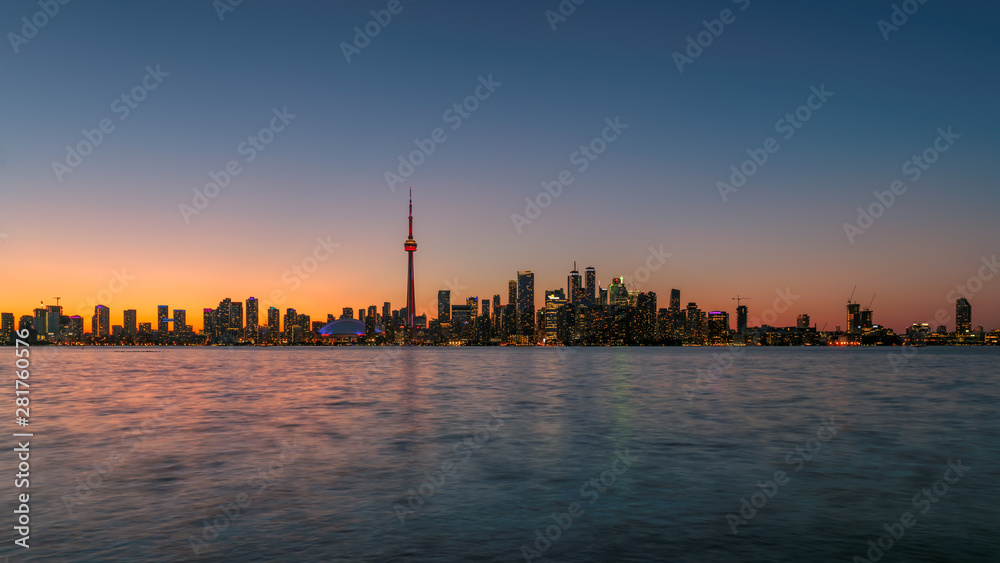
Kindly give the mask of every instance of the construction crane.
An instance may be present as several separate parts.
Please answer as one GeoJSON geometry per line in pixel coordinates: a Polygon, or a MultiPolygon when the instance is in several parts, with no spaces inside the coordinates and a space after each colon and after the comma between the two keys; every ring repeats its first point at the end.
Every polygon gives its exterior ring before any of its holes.
{"type": "Polygon", "coordinates": [[[865,308],[866,311],[870,311],[871,310],[871,306],[877,294],[877,291],[873,296],[869,304],[865,308]]]}
{"type": "Polygon", "coordinates": [[[847,303],[850,304],[854,303],[853,302],[853,297],[856,291],[857,285],[855,285],[853,291],[852,289],[852,293],[848,299],[847,303]]]}
{"type": "Polygon", "coordinates": [[[57,302],[57,306],[59,306],[59,302],[61,298],[62,297],[55,297],[55,298],[57,302]]]}
{"type": "Polygon", "coordinates": [[[735,297],[731,299],[737,301],[738,308],[740,305],[740,301],[743,300],[749,300],[752,298],[742,297],[738,295],[735,297]]]}

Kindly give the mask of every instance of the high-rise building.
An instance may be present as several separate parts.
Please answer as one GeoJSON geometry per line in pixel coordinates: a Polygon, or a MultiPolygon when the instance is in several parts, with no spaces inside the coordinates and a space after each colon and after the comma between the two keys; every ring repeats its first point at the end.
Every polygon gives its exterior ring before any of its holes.
{"type": "Polygon", "coordinates": [[[48,334],[47,325],[48,310],[44,308],[36,308],[34,311],[34,320],[33,327],[37,334],[38,335],[43,337],[48,334]]]}
{"type": "Polygon", "coordinates": [[[341,314],[340,319],[354,319],[354,309],[351,307],[344,307],[341,314]]]}
{"type": "Polygon", "coordinates": [[[567,299],[570,304],[574,304],[578,303],[582,296],[582,278],[574,262],[574,268],[570,273],[567,280],[567,299]]]}
{"type": "Polygon", "coordinates": [[[243,302],[236,301],[231,303],[231,322],[230,329],[237,335],[242,334],[244,326],[243,321],[243,302]]]}
{"type": "Polygon", "coordinates": [[[597,303],[596,271],[593,266],[585,268],[585,279],[586,285],[585,298],[589,304],[593,305],[597,303]]]}
{"type": "Polygon", "coordinates": [[[524,336],[534,336],[535,330],[534,291],[534,275],[532,271],[518,271],[518,277],[517,288],[518,334],[524,336]]]}
{"type": "Polygon", "coordinates": [[[277,338],[280,333],[279,321],[280,315],[280,310],[273,306],[269,308],[267,313],[268,317],[268,321],[269,337],[273,338],[277,338]]]}
{"type": "Polygon", "coordinates": [[[957,299],[956,304],[956,334],[962,335],[971,332],[972,324],[972,317],[971,306],[969,302],[966,298],[962,297],[957,299]]]}
{"type": "Polygon", "coordinates": [[[15,335],[15,328],[14,324],[15,322],[13,313],[0,313],[0,345],[4,345],[12,343],[15,335]]]}
{"type": "Polygon", "coordinates": [[[706,327],[706,335],[711,344],[721,344],[728,341],[730,327],[729,320],[729,316],[728,312],[722,311],[713,311],[708,313],[706,327]]]}
{"type": "Polygon", "coordinates": [[[130,336],[136,336],[138,331],[137,316],[137,311],[134,309],[129,309],[124,311],[123,316],[123,326],[125,335],[130,336]]]}
{"type": "Polygon", "coordinates": [[[635,326],[634,339],[638,341],[653,341],[656,337],[656,322],[657,298],[654,292],[638,293],[636,297],[635,326]]]}
{"type": "Polygon", "coordinates": [[[810,328],[811,322],[810,315],[806,314],[800,314],[797,318],[797,328],[804,330],[810,328]]]}
{"type": "Polygon", "coordinates": [[[681,298],[679,289],[671,289],[669,308],[676,311],[679,311],[681,307],[681,298]]]}
{"type": "Polygon", "coordinates": [[[246,302],[246,325],[248,329],[259,325],[259,304],[257,299],[253,297],[249,297],[246,302]]]}
{"type": "Polygon", "coordinates": [[[853,334],[859,334],[861,331],[861,321],[860,304],[851,302],[848,302],[847,307],[847,321],[848,333],[853,334]]]}
{"type": "Polygon", "coordinates": [[[367,318],[371,318],[373,323],[378,322],[377,311],[377,307],[374,305],[370,305],[368,308],[368,313],[367,318]]]}
{"type": "Polygon", "coordinates": [[[545,337],[547,343],[559,342],[560,323],[563,311],[568,303],[562,290],[559,290],[545,292],[545,306],[544,310],[545,330],[545,337]]]}
{"type": "Polygon", "coordinates": [[[84,320],[82,316],[76,315],[69,317],[68,332],[68,336],[74,339],[78,339],[82,338],[84,331],[83,327],[84,320]]]}
{"type": "Polygon", "coordinates": [[[34,330],[34,318],[30,315],[22,315],[18,320],[18,331],[27,330],[34,330]]]}
{"type": "Polygon", "coordinates": [[[174,309],[173,316],[173,331],[176,333],[180,333],[187,332],[186,317],[186,310],[182,310],[174,309]]]}
{"type": "Polygon", "coordinates": [[[624,282],[624,278],[615,277],[609,289],[609,305],[613,307],[618,307],[623,308],[629,306],[629,296],[624,282]]]}
{"type": "Polygon", "coordinates": [[[391,307],[390,302],[387,301],[383,303],[382,314],[383,324],[387,326],[392,324],[392,311],[391,307]]]}
{"type": "Polygon", "coordinates": [[[451,318],[450,315],[451,307],[450,290],[439,290],[438,295],[438,319],[442,322],[449,322],[451,318]]]}
{"type": "Polygon", "coordinates": [[[50,305],[46,307],[47,313],[46,325],[47,333],[50,337],[57,338],[61,335],[61,325],[60,318],[62,315],[62,307],[57,305],[50,305]]]}
{"type": "Polygon", "coordinates": [[[703,314],[695,302],[689,302],[686,309],[685,326],[685,341],[689,343],[698,344],[702,344],[704,340],[703,321],[703,314]]]}
{"type": "Polygon", "coordinates": [[[284,331],[287,337],[291,337],[294,333],[294,328],[297,324],[298,317],[295,308],[287,308],[284,318],[284,331]]]}
{"type": "Polygon", "coordinates": [[[748,307],[744,305],[738,305],[737,310],[737,334],[745,334],[747,330],[748,318],[748,307]]]}
{"type": "Polygon", "coordinates": [[[166,333],[168,330],[168,325],[169,311],[167,305],[157,305],[157,331],[162,334],[166,333]]]}
{"type": "Polygon", "coordinates": [[[110,309],[103,305],[96,305],[92,329],[95,337],[102,337],[110,335],[110,309]]]}
{"type": "Polygon", "coordinates": [[[363,308],[359,308],[358,313],[358,320],[362,322],[366,321],[365,320],[366,309],[362,307],[363,308]]]}
{"type": "Polygon", "coordinates": [[[515,280],[509,280],[508,285],[508,304],[517,304],[517,292],[518,282],[515,280]]]}
{"type": "Polygon", "coordinates": [[[406,338],[408,345],[413,343],[416,326],[415,323],[415,307],[413,255],[417,248],[417,244],[413,237],[412,195],[412,187],[410,191],[409,214],[409,234],[408,238],[404,243],[404,249],[408,255],[407,307],[407,317],[406,321],[407,333],[406,338]]]}
{"type": "Polygon", "coordinates": [[[874,327],[873,320],[873,311],[869,309],[862,309],[861,314],[860,321],[862,329],[870,329],[874,327]]]}
{"type": "Polygon", "coordinates": [[[218,327],[216,325],[216,311],[211,308],[203,308],[203,329],[202,333],[214,339],[218,337],[219,335],[218,327]]]}
{"type": "Polygon", "coordinates": [[[608,306],[608,288],[602,288],[598,287],[599,296],[598,297],[598,305],[604,307],[608,306]]]}

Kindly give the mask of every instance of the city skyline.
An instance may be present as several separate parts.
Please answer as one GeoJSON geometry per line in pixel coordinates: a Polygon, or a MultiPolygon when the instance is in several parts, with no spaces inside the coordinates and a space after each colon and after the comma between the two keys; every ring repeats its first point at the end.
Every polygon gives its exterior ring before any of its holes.
{"type": "MultiPolygon", "coordinates": [[[[484,298],[503,292],[502,284],[520,269],[535,272],[538,294],[562,287],[573,263],[595,266],[603,286],[616,276],[632,277],[654,250],[672,255],[643,286],[661,295],[681,287],[693,302],[734,313],[731,297],[746,294],[751,310],[789,288],[818,324],[842,322],[842,305],[856,284],[861,302],[878,291],[879,322],[898,330],[950,306],[948,296],[998,253],[1000,200],[992,170],[998,116],[992,108],[997,79],[995,56],[966,57],[966,52],[1000,53],[989,25],[999,8],[974,4],[956,12],[925,4],[899,30],[884,35],[877,22],[891,18],[891,5],[779,6],[747,2],[664,5],[640,1],[626,10],[588,2],[554,25],[542,7],[528,3],[429,11],[408,2],[360,52],[344,56],[344,49],[382,6],[241,5],[221,16],[201,2],[122,7],[107,15],[68,4],[37,35],[8,53],[3,64],[50,94],[9,93],[17,111],[0,137],[0,174],[9,188],[0,193],[0,300],[5,310],[27,311],[60,295],[67,310],[91,315],[93,303],[136,309],[144,322],[163,298],[190,312],[226,296],[251,296],[312,311],[383,302],[405,303],[406,266],[398,258],[397,212],[409,184],[418,188],[422,216],[416,314],[434,315],[434,292],[451,286],[484,298]],[[718,23],[724,5],[736,19],[679,70],[675,54],[699,51],[687,42],[718,23]],[[66,151],[101,140],[77,165],[66,151]],[[858,207],[879,217],[859,218],[858,207]],[[781,148],[763,149],[771,137],[781,148]],[[738,174],[759,168],[741,183],[738,174]]],[[[1000,294],[994,281],[983,280],[971,298],[979,325],[1000,327],[1000,294]]],[[[0,6],[4,21],[18,22],[38,9],[31,2],[0,6]]]]}

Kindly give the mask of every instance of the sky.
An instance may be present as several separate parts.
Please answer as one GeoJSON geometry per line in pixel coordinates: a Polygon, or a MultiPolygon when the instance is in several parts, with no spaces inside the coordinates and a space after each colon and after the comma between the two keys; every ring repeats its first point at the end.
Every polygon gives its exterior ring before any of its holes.
{"type": "Polygon", "coordinates": [[[11,0],[0,4],[0,73],[4,78],[0,135],[0,310],[22,315],[58,296],[66,314],[92,315],[97,302],[111,307],[113,324],[121,324],[123,309],[137,309],[140,322],[155,322],[157,304],[187,311],[188,323],[200,330],[202,308],[255,296],[263,306],[293,307],[319,321],[345,307],[405,306],[407,188],[413,188],[417,312],[435,317],[437,290],[451,288],[453,298],[507,296],[507,282],[521,270],[534,271],[538,306],[546,289],[565,288],[568,271],[593,265],[604,288],[618,275],[666,305],[671,287],[705,310],[735,310],[737,295],[749,297],[750,315],[785,327],[805,312],[820,329],[844,325],[846,299],[872,305],[875,322],[898,330],[939,316],[952,329],[956,296],[968,295],[975,325],[1000,329],[1000,280],[993,257],[1000,253],[1000,202],[996,168],[1000,56],[999,5],[985,2],[632,1],[331,2],[275,1],[70,2],[49,17],[37,1],[11,0]]]}

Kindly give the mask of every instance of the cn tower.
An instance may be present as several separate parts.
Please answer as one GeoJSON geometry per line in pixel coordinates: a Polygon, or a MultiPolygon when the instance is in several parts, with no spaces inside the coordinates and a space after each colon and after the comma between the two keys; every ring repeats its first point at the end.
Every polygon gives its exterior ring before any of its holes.
{"type": "Polygon", "coordinates": [[[406,343],[412,346],[414,339],[415,326],[414,295],[414,279],[413,254],[417,248],[417,244],[413,237],[412,193],[412,188],[410,188],[409,213],[409,236],[404,244],[404,248],[408,255],[408,260],[409,266],[408,271],[407,294],[406,343]]]}

